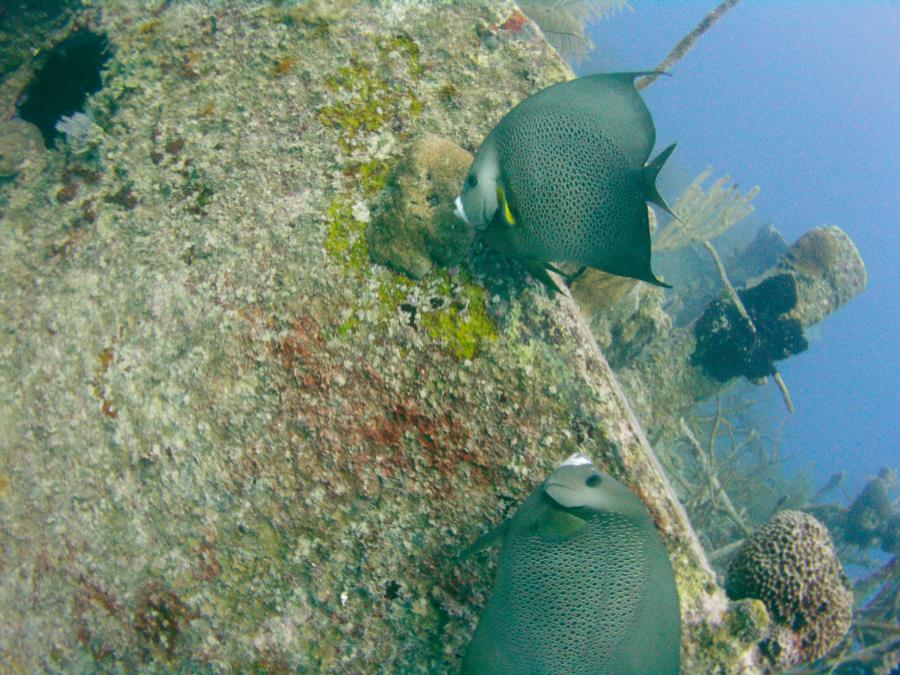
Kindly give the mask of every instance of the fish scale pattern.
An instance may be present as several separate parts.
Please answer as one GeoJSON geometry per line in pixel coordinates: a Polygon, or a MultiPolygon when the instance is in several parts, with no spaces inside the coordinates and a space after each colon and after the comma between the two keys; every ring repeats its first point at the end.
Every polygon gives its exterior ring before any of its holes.
{"type": "Polygon", "coordinates": [[[640,610],[649,570],[649,556],[636,525],[620,514],[602,514],[594,517],[581,535],[564,542],[556,542],[537,535],[518,538],[509,550],[504,549],[504,564],[508,563],[509,574],[501,575],[508,582],[495,590],[497,606],[506,607],[506,630],[516,633],[515,638],[504,643],[515,648],[507,652],[518,672],[577,673],[594,672],[605,664],[611,666],[640,610]],[[596,551],[605,551],[602,557],[596,551]]]}
{"type": "Polygon", "coordinates": [[[519,250],[524,255],[541,261],[565,261],[588,265],[595,265],[610,258],[616,243],[626,236],[624,225],[628,223],[628,201],[641,205],[641,198],[635,190],[629,191],[635,197],[629,201],[628,162],[614,142],[585,115],[561,111],[536,111],[518,116],[514,123],[505,125],[498,138],[500,154],[504,159],[504,178],[509,184],[509,198],[521,225],[519,250]]]}
{"type": "Polygon", "coordinates": [[[665,286],[652,272],[647,201],[665,205],[655,186],[656,175],[675,145],[670,146],[649,164],[645,164],[656,139],[651,115],[633,85],[634,73],[594,75],[554,85],[522,101],[496,125],[480,148],[468,175],[479,179],[467,181],[459,198],[464,217],[479,230],[483,239],[492,247],[519,261],[555,290],[559,290],[543,270],[548,263],[568,262],[665,286]],[[508,201],[515,222],[511,224],[503,209],[499,209],[495,193],[508,201]]]}

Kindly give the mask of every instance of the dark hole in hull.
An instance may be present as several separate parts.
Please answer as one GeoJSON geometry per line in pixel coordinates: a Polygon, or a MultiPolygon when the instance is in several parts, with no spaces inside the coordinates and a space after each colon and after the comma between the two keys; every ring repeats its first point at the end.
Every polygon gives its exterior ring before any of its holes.
{"type": "Polygon", "coordinates": [[[109,58],[107,36],[85,29],[75,31],[53,48],[26,88],[17,105],[19,117],[38,126],[47,148],[51,148],[60,133],[55,127],[63,116],[70,116],[82,110],[88,96],[99,90],[102,86],[101,73],[109,58]]]}

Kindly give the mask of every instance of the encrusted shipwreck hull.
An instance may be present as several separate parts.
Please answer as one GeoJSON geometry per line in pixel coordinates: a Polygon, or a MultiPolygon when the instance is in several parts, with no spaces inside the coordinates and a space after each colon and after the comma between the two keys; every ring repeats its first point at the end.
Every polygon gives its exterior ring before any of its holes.
{"type": "Polygon", "coordinates": [[[412,135],[438,133],[472,151],[508,107],[540,87],[571,77],[571,72],[510,2],[305,3],[300,10],[260,3],[224,9],[182,1],[148,13],[123,0],[97,0],[94,27],[107,32],[115,56],[91,105],[94,127],[53,152],[26,156],[16,180],[0,186],[0,352],[0,503],[3,513],[0,597],[0,660],[26,671],[109,668],[436,672],[455,670],[493,579],[490,555],[452,567],[458,552],[508,513],[563,457],[585,451],[632,487],[648,506],[670,550],[682,596],[685,673],[738,670],[757,634],[723,630],[726,604],[684,515],[614,377],[572,301],[478,263],[457,273],[437,269],[416,282],[369,261],[365,230],[378,195],[412,135]]]}

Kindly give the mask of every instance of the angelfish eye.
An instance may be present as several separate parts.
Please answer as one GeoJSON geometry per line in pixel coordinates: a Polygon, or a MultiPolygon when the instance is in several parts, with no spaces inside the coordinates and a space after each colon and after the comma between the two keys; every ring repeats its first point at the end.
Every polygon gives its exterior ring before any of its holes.
{"type": "Polygon", "coordinates": [[[597,473],[593,473],[585,480],[585,484],[589,487],[595,487],[601,483],[602,477],[597,473]]]}
{"type": "Polygon", "coordinates": [[[476,187],[478,183],[478,180],[476,175],[475,174],[471,174],[467,177],[466,182],[469,187],[476,187]]]}

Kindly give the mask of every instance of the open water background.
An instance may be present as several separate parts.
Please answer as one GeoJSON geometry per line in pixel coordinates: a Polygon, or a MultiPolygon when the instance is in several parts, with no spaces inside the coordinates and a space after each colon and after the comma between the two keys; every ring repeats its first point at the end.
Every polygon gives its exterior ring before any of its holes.
{"type": "MultiPolygon", "coordinates": [[[[846,492],[855,496],[865,479],[884,466],[900,467],[900,273],[898,269],[900,238],[898,173],[900,158],[900,2],[744,0],[726,14],[673,70],[673,77],[661,79],[643,92],[657,127],[657,150],[676,140],[679,145],[660,180],[664,194],[673,202],[682,187],[708,165],[715,167],[715,177],[727,173],[745,189],[760,185],[752,218],[758,223],[772,222],[791,243],[809,229],[826,224],[838,225],[852,237],[867,266],[868,288],[821,324],[807,351],[778,364],[795,400],[796,414],[785,423],[782,442],[791,467],[809,466],[818,488],[836,471],[847,470],[846,492]]],[[[597,48],[577,69],[578,73],[651,69],[716,3],[709,0],[631,0],[633,10],[620,12],[588,28],[597,48]]],[[[768,413],[781,419],[786,413],[773,387],[768,413]]]]}

